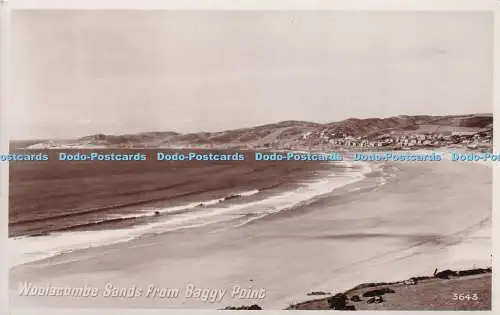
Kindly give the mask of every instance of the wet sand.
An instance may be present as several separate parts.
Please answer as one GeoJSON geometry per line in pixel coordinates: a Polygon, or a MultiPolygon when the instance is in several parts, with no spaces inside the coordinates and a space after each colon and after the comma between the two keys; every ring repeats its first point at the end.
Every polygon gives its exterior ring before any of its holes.
{"type": "Polygon", "coordinates": [[[306,293],[314,291],[342,292],[364,282],[394,281],[431,273],[436,269],[462,269],[491,266],[491,253],[492,169],[486,166],[470,163],[444,162],[430,163],[398,163],[398,175],[377,188],[363,188],[362,184],[342,187],[328,198],[319,200],[305,207],[274,214],[237,228],[215,225],[163,234],[130,242],[81,251],[10,269],[11,307],[27,306],[123,308],[201,308],[216,309],[231,305],[259,304],[266,309],[281,309],[308,299],[306,293]],[[90,286],[99,288],[100,294],[94,298],[47,297],[19,296],[19,284],[25,281],[38,285],[69,286],[90,286]],[[136,287],[147,291],[150,286],[161,288],[179,288],[180,296],[176,298],[134,297],[103,297],[106,284],[124,288],[136,287]],[[185,290],[190,283],[198,288],[227,289],[228,293],[221,301],[211,302],[198,298],[185,298],[185,290]],[[261,299],[232,298],[231,293],[235,286],[265,290],[265,297],[261,299]]]}

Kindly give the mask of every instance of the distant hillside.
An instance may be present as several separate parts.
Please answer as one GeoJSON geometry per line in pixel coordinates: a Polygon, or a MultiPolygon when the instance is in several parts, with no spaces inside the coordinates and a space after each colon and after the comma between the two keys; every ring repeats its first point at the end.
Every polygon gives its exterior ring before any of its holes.
{"type": "Polygon", "coordinates": [[[13,151],[21,148],[25,148],[30,146],[35,145],[39,143],[43,143],[49,140],[41,139],[37,139],[39,140],[16,140],[10,141],[9,145],[9,149],[13,151]]]}
{"type": "Polygon", "coordinates": [[[440,116],[430,116],[426,115],[410,116],[403,115],[389,118],[370,118],[366,119],[352,118],[341,121],[323,124],[304,121],[287,121],[247,128],[214,132],[205,132],[182,134],[173,131],[157,132],[150,132],[127,135],[111,135],[97,134],[73,140],[57,141],[45,141],[28,146],[28,148],[167,148],[195,147],[216,148],[226,147],[236,148],[284,147],[298,145],[315,145],[314,139],[321,134],[326,134],[335,136],[372,137],[385,133],[394,132],[440,132],[454,130],[464,131],[492,127],[494,117],[490,114],[472,114],[470,115],[440,116]]]}
{"type": "Polygon", "coordinates": [[[147,144],[152,145],[156,144],[159,145],[163,141],[167,140],[180,135],[179,133],[168,131],[170,132],[148,132],[136,134],[128,135],[109,135],[101,134],[93,135],[81,138],[76,140],[76,141],[90,145],[92,144],[96,145],[105,146],[133,146],[147,144]]]}

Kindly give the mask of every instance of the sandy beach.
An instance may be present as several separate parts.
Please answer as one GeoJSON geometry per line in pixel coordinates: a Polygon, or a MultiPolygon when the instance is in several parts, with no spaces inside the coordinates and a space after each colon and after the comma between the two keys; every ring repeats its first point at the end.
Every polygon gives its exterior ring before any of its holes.
{"type": "Polygon", "coordinates": [[[474,8],[428,10],[430,6],[370,9],[360,4],[340,10],[294,4],[293,8],[273,3],[270,9],[236,5],[162,10],[140,9],[80,10],[72,3],[68,10],[43,9],[15,10],[8,17],[11,35],[5,91],[9,120],[5,151],[0,153],[0,163],[8,167],[8,279],[10,308],[59,308],[138,309],[242,309],[287,310],[329,292],[331,297],[369,283],[398,283],[414,277],[430,277],[418,285],[395,285],[383,301],[369,303],[365,296],[356,303],[356,310],[474,310],[491,308],[491,273],[441,282],[434,275],[447,270],[463,271],[492,268],[493,167],[500,159],[494,147],[494,15],[491,10],[474,8]],[[488,153],[492,162],[465,162],[480,156],[450,158],[450,151],[488,153]],[[476,303],[454,300],[454,294],[487,296],[476,303]]]}
{"type": "Polygon", "coordinates": [[[381,177],[368,175],[365,180],[336,189],[325,198],[316,199],[308,204],[272,214],[244,225],[234,226],[218,223],[198,228],[183,229],[118,244],[87,249],[12,268],[10,274],[10,298],[13,307],[45,306],[49,307],[198,308],[216,309],[232,305],[258,304],[266,309],[283,309],[292,304],[308,300],[307,293],[314,291],[342,292],[364,282],[397,281],[415,276],[432,274],[433,270],[478,268],[491,266],[492,169],[485,165],[468,162],[396,162],[381,169],[390,169],[392,173],[381,181],[381,177]],[[98,296],[83,298],[45,296],[20,296],[23,283],[35,286],[76,287],[88,286],[99,290],[98,296]],[[143,292],[134,297],[112,297],[106,292],[111,288],[134,288],[143,292]],[[146,296],[149,291],[160,292],[162,287],[179,291],[176,297],[146,296]],[[224,292],[219,297],[193,296],[193,288],[224,292]],[[246,297],[240,293],[249,290],[265,291],[264,296],[246,297]]]}

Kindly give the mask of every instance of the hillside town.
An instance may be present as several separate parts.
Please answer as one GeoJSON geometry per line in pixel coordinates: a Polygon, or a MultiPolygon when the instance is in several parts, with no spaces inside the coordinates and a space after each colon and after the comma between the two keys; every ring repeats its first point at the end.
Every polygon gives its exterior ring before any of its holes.
{"type": "Polygon", "coordinates": [[[485,128],[477,128],[474,130],[463,130],[457,131],[450,130],[438,132],[403,131],[399,130],[381,133],[377,135],[365,136],[356,136],[339,131],[334,131],[325,129],[314,132],[309,131],[302,134],[299,142],[284,144],[279,142],[266,144],[265,148],[286,149],[313,149],[317,148],[324,149],[365,150],[410,150],[422,148],[426,148],[454,146],[463,146],[472,149],[491,147],[493,142],[493,128],[491,124],[485,128]]]}
{"type": "Polygon", "coordinates": [[[146,132],[137,134],[115,135],[96,134],[73,140],[57,139],[43,141],[29,145],[25,149],[118,148],[220,149],[257,150],[333,150],[346,151],[379,150],[410,150],[422,148],[454,147],[458,146],[481,150],[491,149],[493,142],[493,117],[485,115],[447,116],[446,117],[426,116],[406,116],[386,118],[358,119],[349,119],[339,122],[321,124],[301,121],[289,121],[252,127],[208,133],[204,132],[182,134],[170,131],[154,132],[146,132]]]}
{"type": "Polygon", "coordinates": [[[391,132],[371,137],[354,136],[342,133],[330,133],[324,130],[317,133],[309,132],[302,135],[302,140],[306,141],[312,146],[317,146],[319,145],[336,148],[340,147],[351,148],[386,148],[408,150],[421,147],[441,147],[453,145],[463,145],[472,149],[478,147],[491,145],[493,140],[493,129],[490,125],[489,127],[473,131],[451,131],[432,133],[428,132],[424,133],[412,132],[391,132]]]}

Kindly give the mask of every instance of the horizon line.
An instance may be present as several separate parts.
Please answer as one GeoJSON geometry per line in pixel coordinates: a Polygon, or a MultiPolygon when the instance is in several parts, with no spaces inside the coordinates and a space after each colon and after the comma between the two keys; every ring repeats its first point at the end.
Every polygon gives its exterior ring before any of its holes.
{"type": "Polygon", "coordinates": [[[230,129],[226,129],[215,131],[206,131],[186,132],[184,133],[173,130],[159,130],[141,131],[129,133],[104,133],[100,132],[94,133],[90,133],[85,135],[67,138],[63,137],[45,137],[37,138],[9,139],[9,142],[20,141],[36,141],[59,140],[68,140],[79,139],[85,137],[97,135],[114,136],[121,136],[134,135],[148,133],[162,133],[173,132],[182,135],[205,133],[213,133],[233,131],[237,130],[254,128],[287,122],[299,122],[323,125],[342,122],[347,120],[354,119],[364,120],[373,119],[385,119],[401,117],[414,117],[419,116],[442,117],[455,117],[471,115],[472,116],[490,116],[494,117],[494,112],[488,113],[471,113],[455,114],[443,115],[421,114],[407,115],[409,114],[402,114],[382,117],[384,116],[369,117],[361,118],[352,116],[341,120],[325,122],[302,120],[297,120],[293,119],[283,120],[250,126],[230,129]]]}

